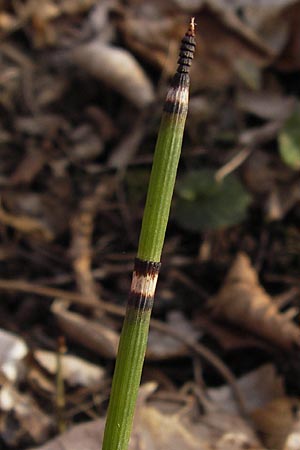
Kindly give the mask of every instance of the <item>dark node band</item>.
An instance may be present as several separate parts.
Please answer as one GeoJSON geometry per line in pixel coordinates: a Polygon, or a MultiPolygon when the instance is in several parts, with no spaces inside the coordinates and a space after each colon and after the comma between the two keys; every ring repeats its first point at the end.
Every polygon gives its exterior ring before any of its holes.
{"type": "Polygon", "coordinates": [[[170,101],[166,101],[164,104],[164,106],[163,110],[171,114],[181,114],[187,112],[188,108],[188,104],[184,104],[178,101],[174,102],[170,101]]]}
{"type": "Polygon", "coordinates": [[[148,311],[152,309],[154,301],[154,297],[152,296],[145,296],[144,294],[140,293],[130,292],[128,299],[127,308],[138,310],[142,312],[148,311]]]}
{"type": "Polygon", "coordinates": [[[134,270],[136,272],[137,276],[145,276],[149,275],[152,277],[154,277],[158,275],[161,266],[161,262],[157,262],[145,261],[135,257],[134,270]]]}

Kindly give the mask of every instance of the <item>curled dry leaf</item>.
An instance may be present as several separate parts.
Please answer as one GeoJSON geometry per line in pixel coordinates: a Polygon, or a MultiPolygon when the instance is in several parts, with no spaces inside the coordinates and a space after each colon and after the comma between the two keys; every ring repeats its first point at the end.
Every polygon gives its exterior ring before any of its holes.
{"type": "Polygon", "coordinates": [[[256,272],[252,266],[250,260],[246,254],[240,253],[235,260],[228,274],[222,287],[216,296],[209,301],[214,316],[231,322],[250,331],[276,345],[284,349],[292,350],[293,346],[300,346],[300,328],[285,315],[280,312],[276,304],[259,283],[258,277],[256,272]]]}
{"type": "MultiPolygon", "coordinates": [[[[61,355],[62,372],[62,376],[64,380],[72,386],[77,386],[79,385],[88,387],[102,381],[104,376],[104,370],[100,367],[73,355],[61,355]]],[[[42,350],[35,350],[34,356],[41,366],[53,375],[55,375],[57,371],[57,354],[53,352],[42,350]]]]}
{"type": "Polygon", "coordinates": [[[76,64],[82,69],[94,77],[105,83],[120,93],[139,108],[145,107],[154,100],[154,92],[151,84],[145,73],[137,61],[129,52],[124,49],[111,46],[105,44],[99,39],[95,39],[89,43],[79,46],[72,51],[70,55],[72,62],[76,64]]]}
{"type": "MultiPolygon", "coordinates": [[[[280,397],[284,396],[284,385],[282,377],[277,374],[274,365],[270,364],[266,364],[243,376],[238,379],[237,383],[243,395],[246,409],[250,412],[262,407],[268,403],[280,397]],[[264,382],[268,379],[268,383],[264,382]]],[[[236,402],[232,395],[232,390],[228,385],[216,388],[210,388],[207,392],[209,397],[213,400],[214,408],[220,408],[225,411],[232,413],[238,412],[236,402]]]]}

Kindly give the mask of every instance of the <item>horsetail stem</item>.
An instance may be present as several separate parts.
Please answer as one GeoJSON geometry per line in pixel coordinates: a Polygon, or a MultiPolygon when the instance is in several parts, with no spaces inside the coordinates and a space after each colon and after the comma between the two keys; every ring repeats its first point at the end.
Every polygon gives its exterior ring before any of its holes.
{"type": "Polygon", "coordinates": [[[131,287],[119,345],[102,446],[102,450],[127,450],[130,437],[135,406],[147,344],[149,325],[158,275],[160,267],[160,261],[170,209],[182,143],[184,129],[188,108],[189,86],[189,72],[195,48],[195,23],[192,17],[189,28],[181,42],[177,71],[173,79],[165,101],[161,123],[157,140],[144,213],[137,255],[135,262],[131,287]]]}

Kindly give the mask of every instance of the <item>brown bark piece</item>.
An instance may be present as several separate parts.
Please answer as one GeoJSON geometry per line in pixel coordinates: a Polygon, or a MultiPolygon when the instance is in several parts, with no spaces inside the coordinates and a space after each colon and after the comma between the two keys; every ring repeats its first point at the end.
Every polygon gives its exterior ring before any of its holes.
{"type": "Polygon", "coordinates": [[[284,349],[291,350],[295,345],[300,346],[300,328],[289,319],[288,315],[281,313],[273,300],[259,283],[258,277],[247,255],[241,252],[235,260],[225,280],[223,286],[215,297],[209,302],[215,317],[226,320],[250,331],[274,344],[284,349]]]}

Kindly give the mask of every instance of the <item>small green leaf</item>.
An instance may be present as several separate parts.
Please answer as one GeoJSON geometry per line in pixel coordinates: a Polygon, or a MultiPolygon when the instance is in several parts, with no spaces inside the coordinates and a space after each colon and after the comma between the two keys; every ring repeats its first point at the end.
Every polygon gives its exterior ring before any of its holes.
{"type": "Polygon", "coordinates": [[[174,216],[178,224],[189,231],[195,231],[214,230],[240,223],[245,217],[251,198],[235,175],[231,174],[220,182],[216,181],[213,170],[205,169],[202,170],[189,172],[182,180],[178,182],[176,189],[177,196],[175,206],[174,216]]]}
{"type": "Polygon", "coordinates": [[[283,161],[290,167],[295,170],[300,170],[300,106],[298,106],[289,118],[288,118],[279,134],[278,139],[279,149],[280,155],[283,161]]]}

